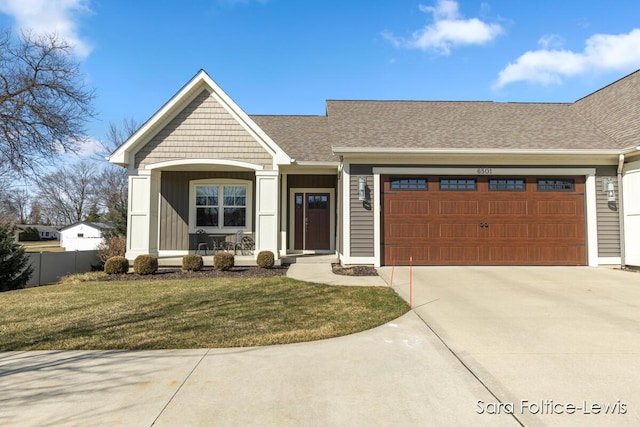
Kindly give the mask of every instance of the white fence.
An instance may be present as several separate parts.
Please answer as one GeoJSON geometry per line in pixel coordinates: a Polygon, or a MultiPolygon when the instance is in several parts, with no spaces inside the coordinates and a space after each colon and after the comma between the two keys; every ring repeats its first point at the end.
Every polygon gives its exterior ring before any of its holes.
{"type": "Polygon", "coordinates": [[[99,263],[99,259],[97,256],[97,251],[93,250],[91,251],[57,252],[51,253],[44,252],[38,253],[27,253],[30,263],[33,268],[33,273],[26,287],[30,287],[58,282],[61,277],[72,274],[91,271],[91,266],[99,263]]]}

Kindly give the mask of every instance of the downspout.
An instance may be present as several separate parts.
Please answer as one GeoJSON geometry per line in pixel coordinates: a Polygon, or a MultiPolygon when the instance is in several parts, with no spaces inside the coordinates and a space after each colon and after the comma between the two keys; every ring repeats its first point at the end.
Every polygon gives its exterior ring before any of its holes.
{"type": "Polygon", "coordinates": [[[625,224],[624,207],[623,188],[623,184],[622,173],[624,164],[625,156],[624,154],[619,154],[618,166],[617,170],[618,190],[618,209],[619,213],[620,235],[620,243],[621,265],[622,270],[626,267],[625,252],[625,224]]]}

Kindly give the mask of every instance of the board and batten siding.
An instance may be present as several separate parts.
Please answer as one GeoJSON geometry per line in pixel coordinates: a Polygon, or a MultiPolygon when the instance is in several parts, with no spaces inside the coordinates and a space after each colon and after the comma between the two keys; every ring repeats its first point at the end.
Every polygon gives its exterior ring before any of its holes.
{"type": "Polygon", "coordinates": [[[597,223],[598,245],[598,257],[621,257],[620,226],[618,206],[619,199],[618,184],[617,177],[613,169],[609,174],[603,173],[602,175],[598,173],[596,177],[596,207],[597,223]],[[609,178],[614,185],[616,202],[607,202],[607,193],[603,192],[603,182],[609,178]]]}
{"type": "MultiPolygon", "coordinates": [[[[252,181],[255,188],[255,174],[251,172],[162,172],[161,179],[161,189],[159,226],[160,230],[159,250],[196,250],[196,235],[189,235],[189,189],[190,181],[204,179],[239,179],[252,181]]],[[[251,206],[256,206],[254,200],[251,206]]]]}
{"type": "Polygon", "coordinates": [[[374,214],[373,210],[374,198],[378,196],[374,191],[373,173],[371,166],[357,165],[350,165],[350,231],[350,256],[355,257],[374,257],[374,214]],[[368,199],[364,202],[358,200],[358,177],[366,177],[367,193],[368,199]]]}
{"type": "Polygon", "coordinates": [[[272,166],[272,157],[215,99],[206,89],[199,95],[149,141],[135,156],[135,168],[142,168],[150,164],[166,161],[175,160],[210,158],[240,161],[260,165],[270,170],[272,166]]]}

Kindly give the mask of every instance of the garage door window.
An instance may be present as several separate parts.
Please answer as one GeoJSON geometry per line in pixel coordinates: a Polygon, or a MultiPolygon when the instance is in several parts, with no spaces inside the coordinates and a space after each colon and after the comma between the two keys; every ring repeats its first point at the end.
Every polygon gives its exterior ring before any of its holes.
{"type": "Polygon", "coordinates": [[[526,186],[525,179],[521,178],[501,178],[499,179],[489,179],[489,191],[526,191],[526,186]]]}
{"type": "Polygon", "coordinates": [[[393,190],[427,190],[427,178],[390,178],[390,188],[393,190]]]}
{"type": "Polygon", "coordinates": [[[472,179],[440,178],[440,191],[476,191],[477,187],[477,179],[472,179]]]}
{"type": "Polygon", "coordinates": [[[539,179],[537,182],[537,190],[542,192],[543,191],[572,192],[574,192],[574,179],[539,179]]]}

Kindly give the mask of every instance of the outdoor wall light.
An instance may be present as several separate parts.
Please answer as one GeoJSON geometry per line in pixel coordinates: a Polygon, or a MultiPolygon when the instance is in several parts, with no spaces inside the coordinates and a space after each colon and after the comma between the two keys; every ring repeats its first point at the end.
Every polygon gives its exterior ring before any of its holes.
{"type": "Polygon", "coordinates": [[[602,182],[602,191],[607,194],[607,201],[610,202],[615,202],[615,189],[613,181],[609,178],[605,178],[602,182]]]}
{"type": "Polygon", "coordinates": [[[364,177],[359,177],[358,180],[358,200],[361,201],[366,201],[366,178],[364,177]]]}

